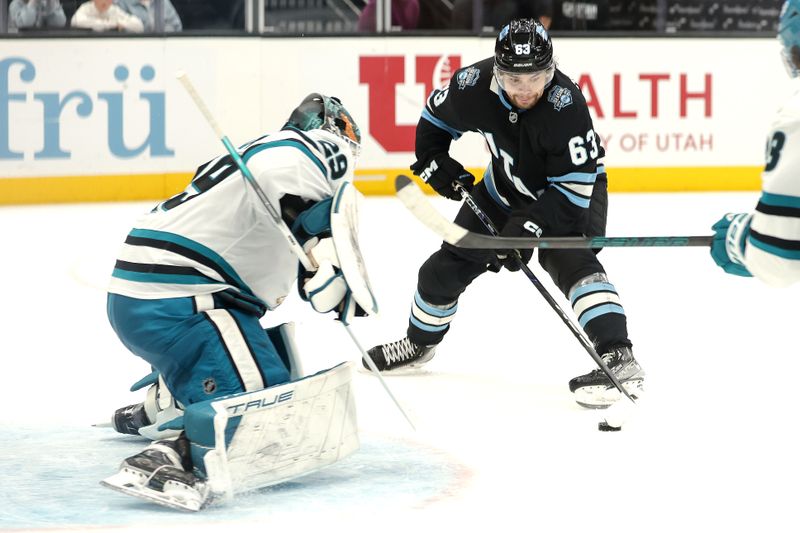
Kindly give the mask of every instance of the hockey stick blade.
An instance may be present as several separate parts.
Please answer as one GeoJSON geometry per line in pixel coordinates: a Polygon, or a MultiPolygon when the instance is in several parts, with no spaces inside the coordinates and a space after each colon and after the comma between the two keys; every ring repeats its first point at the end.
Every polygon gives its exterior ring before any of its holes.
{"type": "Polygon", "coordinates": [[[541,239],[513,237],[497,237],[471,232],[448,220],[439,213],[429,201],[421,189],[406,175],[397,175],[395,182],[395,187],[397,195],[409,211],[421,222],[441,237],[445,242],[460,248],[485,249],[529,249],[533,248],[552,249],[598,248],[607,247],[672,247],[711,246],[712,236],[665,236],[643,237],[554,237],[541,239]]]}

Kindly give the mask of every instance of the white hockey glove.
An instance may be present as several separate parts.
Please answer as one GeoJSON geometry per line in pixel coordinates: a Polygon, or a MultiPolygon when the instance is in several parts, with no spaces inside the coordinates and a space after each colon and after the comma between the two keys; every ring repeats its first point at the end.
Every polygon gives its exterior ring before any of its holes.
{"type": "Polygon", "coordinates": [[[301,295],[304,299],[310,302],[315,311],[322,313],[326,313],[338,307],[347,295],[348,289],[344,276],[339,268],[339,264],[332,238],[326,237],[321,239],[314,237],[305,243],[304,248],[307,254],[317,263],[318,267],[316,271],[306,271],[303,276],[301,295]]]}

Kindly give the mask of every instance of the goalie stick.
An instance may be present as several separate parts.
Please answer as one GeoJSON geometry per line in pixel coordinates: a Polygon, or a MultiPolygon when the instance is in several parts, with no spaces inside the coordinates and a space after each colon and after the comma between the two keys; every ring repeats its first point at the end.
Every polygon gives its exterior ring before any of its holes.
{"type": "MultiPolygon", "coordinates": [[[[257,182],[232,143],[222,130],[185,72],[179,71],[176,76],[229,154],[239,169],[245,182],[250,186],[269,214],[276,228],[281,232],[290,248],[306,270],[314,270],[318,267],[306,253],[280,215],[279,211],[272,204],[257,182]]],[[[387,394],[415,432],[415,426],[389,388],[372,359],[363,348],[350,329],[347,319],[347,312],[340,314],[339,320],[360,351],[362,359],[367,363],[373,373],[378,379],[387,394]]]]}
{"type": "MultiPolygon", "coordinates": [[[[515,259],[521,269],[536,288],[581,344],[587,352],[611,381],[616,388],[634,404],[634,399],[622,385],[597,352],[583,331],[579,329],[562,309],[521,257],[518,251],[514,249],[515,259]]],[[[461,185],[457,183],[453,186],[460,194],[462,198],[481,221],[492,236],[499,236],[498,231],[486,213],[477,205],[469,192],[461,185]]]]}
{"type": "Polygon", "coordinates": [[[436,233],[446,242],[456,247],[463,248],[482,249],[581,248],[624,247],[666,247],[711,246],[712,236],[601,237],[567,237],[535,238],[490,236],[468,231],[443,217],[430,203],[421,189],[406,175],[398,175],[395,180],[395,188],[398,197],[417,219],[436,233]]]}

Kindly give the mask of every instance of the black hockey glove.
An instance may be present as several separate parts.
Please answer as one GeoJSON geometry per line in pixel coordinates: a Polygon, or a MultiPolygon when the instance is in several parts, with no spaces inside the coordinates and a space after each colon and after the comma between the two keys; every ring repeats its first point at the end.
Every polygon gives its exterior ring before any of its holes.
{"type": "Polygon", "coordinates": [[[457,161],[445,153],[434,156],[425,162],[417,161],[410,167],[414,174],[420,177],[427,183],[439,194],[452,200],[461,201],[461,195],[453,186],[454,181],[460,183],[467,191],[471,191],[476,178],[470,173],[457,161]]]}
{"type": "MultiPolygon", "coordinates": [[[[500,237],[517,237],[540,238],[542,231],[538,224],[537,225],[523,209],[518,211],[514,211],[500,233],[500,237]]],[[[533,249],[522,249],[518,250],[506,250],[498,251],[497,255],[501,265],[510,271],[514,272],[520,270],[521,266],[520,261],[526,265],[531,259],[533,254],[533,249]]]]}

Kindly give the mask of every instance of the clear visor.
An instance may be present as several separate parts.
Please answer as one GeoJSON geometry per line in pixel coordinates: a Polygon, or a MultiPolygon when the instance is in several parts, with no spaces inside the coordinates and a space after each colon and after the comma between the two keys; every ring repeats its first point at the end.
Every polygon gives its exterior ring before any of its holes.
{"type": "Polygon", "coordinates": [[[344,129],[340,128],[334,121],[333,117],[326,117],[326,122],[322,128],[332,133],[344,141],[348,146],[351,152],[355,162],[359,159],[361,152],[361,144],[354,138],[356,134],[351,126],[345,125],[344,129]]]}
{"type": "Polygon", "coordinates": [[[500,87],[507,92],[517,93],[522,92],[541,92],[548,83],[554,78],[555,65],[545,70],[528,73],[512,72],[503,70],[495,66],[494,73],[500,87]]]}
{"type": "Polygon", "coordinates": [[[348,145],[349,147],[355,162],[358,160],[361,154],[361,147],[359,143],[348,137],[342,137],[348,145]]]}

